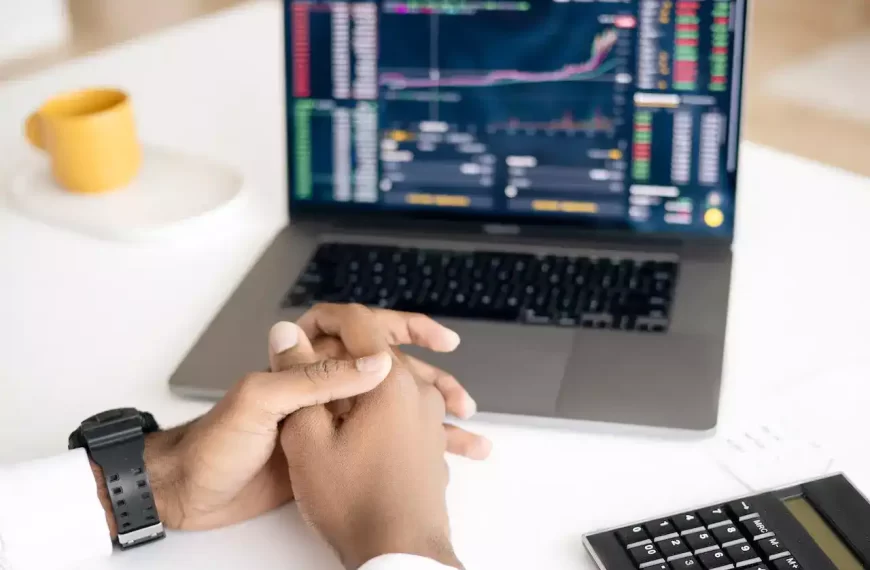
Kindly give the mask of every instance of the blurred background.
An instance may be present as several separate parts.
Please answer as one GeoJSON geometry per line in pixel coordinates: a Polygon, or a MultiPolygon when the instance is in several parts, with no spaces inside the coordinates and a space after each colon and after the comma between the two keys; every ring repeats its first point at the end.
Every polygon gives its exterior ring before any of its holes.
{"type": "MultiPolygon", "coordinates": [[[[870,0],[752,0],[753,13],[749,51],[745,137],[752,141],[870,176],[870,106],[866,103],[870,88],[870,0]]],[[[0,0],[0,85],[65,60],[249,1],[280,1],[276,0],[0,0]]]]}

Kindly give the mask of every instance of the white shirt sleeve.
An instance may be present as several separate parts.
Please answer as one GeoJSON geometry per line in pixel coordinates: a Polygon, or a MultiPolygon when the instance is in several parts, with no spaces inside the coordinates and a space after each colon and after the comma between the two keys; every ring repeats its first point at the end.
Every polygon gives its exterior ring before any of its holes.
{"type": "Polygon", "coordinates": [[[113,549],[105,514],[98,497],[96,484],[86,452],[80,448],[52,457],[10,465],[0,465],[0,570],[28,570],[36,568],[50,568],[59,570],[98,557],[109,556],[113,549]]]}
{"type": "Polygon", "coordinates": [[[371,560],[362,566],[359,570],[455,570],[455,568],[443,565],[431,559],[407,554],[390,554],[383,555],[371,560]]]}

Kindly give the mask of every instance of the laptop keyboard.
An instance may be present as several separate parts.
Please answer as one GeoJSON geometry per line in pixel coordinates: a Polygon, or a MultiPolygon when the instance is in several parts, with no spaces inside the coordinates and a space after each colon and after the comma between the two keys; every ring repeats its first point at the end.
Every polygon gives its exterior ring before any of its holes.
{"type": "Polygon", "coordinates": [[[284,300],[284,306],[308,306],[317,302],[352,302],[398,310],[424,313],[436,317],[454,317],[536,324],[664,333],[668,327],[673,295],[678,276],[678,266],[675,262],[562,256],[547,256],[487,251],[450,251],[337,243],[325,243],[318,248],[305,269],[284,300]]]}

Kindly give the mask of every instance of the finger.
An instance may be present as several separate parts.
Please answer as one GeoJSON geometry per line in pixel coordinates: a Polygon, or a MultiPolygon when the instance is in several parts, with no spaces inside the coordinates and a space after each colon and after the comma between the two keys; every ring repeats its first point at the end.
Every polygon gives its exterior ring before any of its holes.
{"type": "Polygon", "coordinates": [[[341,340],[334,337],[322,337],[312,343],[316,354],[321,358],[333,358],[346,359],[350,358],[341,340]]]}
{"type": "Polygon", "coordinates": [[[392,357],[385,352],[355,360],[340,360],[328,359],[306,364],[297,364],[284,371],[275,373],[260,373],[250,375],[238,385],[233,394],[233,403],[237,413],[244,417],[255,416],[275,424],[302,408],[322,405],[338,399],[352,397],[372,390],[386,378],[392,366],[392,357]]]}
{"type": "Polygon", "coordinates": [[[277,372],[286,370],[296,364],[311,363],[317,361],[317,356],[307,335],[296,325],[289,322],[283,321],[275,324],[269,332],[269,359],[272,372],[277,372]]]}
{"type": "Polygon", "coordinates": [[[403,361],[417,378],[434,386],[440,392],[444,399],[448,413],[463,419],[468,419],[477,412],[477,404],[455,377],[444,371],[421,360],[403,353],[403,361]]]}
{"type": "Polygon", "coordinates": [[[439,352],[452,352],[460,345],[460,337],[456,332],[442,325],[426,315],[416,313],[396,311],[376,308],[372,310],[385,333],[388,337],[389,344],[394,346],[411,344],[439,352]]]}
{"type": "Polygon", "coordinates": [[[483,436],[469,432],[457,426],[450,424],[444,424],[444,429],[447,436],[447,451],[453,454],[462,456],[476,460],[484,460],[490,455],[492,448],[492,444],[490,440],[483,436]]]}
{"type": "Polygon", "coordinates": [[[354,357],[386,349],[389,345],[404,344],[412,344],[438,351],[447,352],[454,350],[459,345],[459,337],[455,332],[423,315],[379,309],[371,309],[357,304],[343,305],[326,303],[317,305],[300,318],[297,323],[311,339],[316,339],[322,335],[339,336],[354,357]]]}

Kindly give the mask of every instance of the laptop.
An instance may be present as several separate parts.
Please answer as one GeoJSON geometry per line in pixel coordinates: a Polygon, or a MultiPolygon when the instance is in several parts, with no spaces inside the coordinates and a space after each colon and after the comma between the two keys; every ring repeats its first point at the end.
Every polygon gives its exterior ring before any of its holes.
{"type": "Polygon", "coordinates": [[[172,389],[189,396],[218,397],[247,372],[264,369],[267,331],[278,320],[294,320],[316,302],[349,302],[428,314],[460,333],[463,343],[454,354],[422,354],[428,361],[457,375],[485,412],[696,430],[710,430],[717,422],[735,223],[745,30],[746,0],[355,1],[287,0],[285,4],[289,225],[277,236],[171,377],[172,389]]]}

